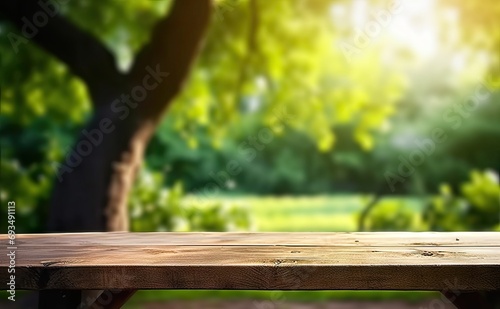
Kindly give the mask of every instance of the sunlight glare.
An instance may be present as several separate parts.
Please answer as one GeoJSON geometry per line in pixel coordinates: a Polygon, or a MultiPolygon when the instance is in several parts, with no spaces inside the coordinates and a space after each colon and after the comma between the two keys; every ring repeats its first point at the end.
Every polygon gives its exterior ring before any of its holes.
{"type": "Polygon", "coordinates": [[[418,1],[404,1],[402,5],[403,6],[402,13],[395,17],[393,22],[388,29],[389,36],[395,39],[398,43],[412,51],[416,56],[422,59],[427,59],[436,55],[439,50],[439,33],[435,1],[433,0],[422,0],[418,1]]]}

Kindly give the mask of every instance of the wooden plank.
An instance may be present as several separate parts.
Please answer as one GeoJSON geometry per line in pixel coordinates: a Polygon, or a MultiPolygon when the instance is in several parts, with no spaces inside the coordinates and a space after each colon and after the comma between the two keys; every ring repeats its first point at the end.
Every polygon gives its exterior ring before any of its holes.
{"type": "MultiPolygon", "coordinates": [[[[83,244],[94,245],[197,245],[216,246],[247,245],[320,246],[379,246],[384,247],[408,245],[415,246],[469,246],[478,247],[499,246],[499,232],[452,232],[448,233],[432,232],[423,232],[419,233],[405,232],[352,233],[304,233],[300,232],[294,233],[136,233],[110,232],[104,233],[45,234],[30,234],[18,235],[16,241],[21,246],[26,244],[32,246],[71,246],[83,244]]],[[[0,241],[7,240],[6,235],[0,235],[0,241]]]]}
{"type": "Polygon", "coordinates": [[[270,290],[434,290],[445,290],[451,285],[462,291],[492,290],[498,289],[500,282],[500,268],[493,266],[472,267],[456,266],[439,267],[427,265],[419,267],[395,266],[380,266],[376,267],[358,266],[298,266],[294,267],[289,265],[278,267],[254,266],[197,266],[168,266],[154,267],[142,266],[130,267],[126,266],[92,267],[78,267],[39,269],[24,269],[18,272],[21,279],[17,289],[92,289],[97,288],[122,289],[175,289],[270,290]]]}
{"type": "Polygon", "coordinates": [[[90,246],[82,245],[80,246],[67,246],[59,248],[23,247],[17,250],[18,256],[15,267],[42,267],[115,266],[174,266],[178,265],[195,266],[251,266],[292,264],[346,266],[360,265],[365,266],[377,266],[394,265],[398,266],[445,265],[500,265],[500,247],[483,247],[479,248],[467,247],[442,247],[438,248],[424,247],[379,247],[375,248],[369,247],[323,247],[243,246],[164,246],[160,245],[152,246],[90,246]]]}
{"type": "MultiPolygon", "coordinates": [[[[16,265],[16,289],[240,289],[321,290],[325,289],[432,290],[498,290],[500,286],[500,233],[320,233],[284,233],[226,234],[222,233],[198,234],[157,233],[149,234],[115,234],[52,235],[19,235],[16,265]],[[465,244],[455,244],[452,238],[458,239],[465,244]],[[480,245],[471,246],[472,240],[476,240],[480,245]]],[[[3,259],[0,263],[0,280],[7,280],[7,265],[3,259]]]]}

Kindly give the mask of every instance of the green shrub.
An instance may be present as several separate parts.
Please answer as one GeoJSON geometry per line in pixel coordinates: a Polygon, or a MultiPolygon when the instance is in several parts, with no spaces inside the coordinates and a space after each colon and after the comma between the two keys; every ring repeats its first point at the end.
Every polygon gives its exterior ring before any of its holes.
{"type": "Polygon", "coordinates": [[[161,173],[154,173],[147,170],[142,170],[133,189],[129,203],[130,209],[131,230],[136,232],[155,231],[232,231],[250,229],[250,218],[248,212],[242,206],[223,202],[205,202],[189,198],[185,196],[182,184],[178,182],[169,188],[164,187],[164,180],[161,173]]]}
{"type": "Polygon", "coordinates": [[[403,200],[383,200],[376,205],[366,220],[366,229],[372,231],[415,231],[421,229],[421,224],[419,216],[415,212],[415,211],[409,208],[403,200]]]}
{"type": "Polygon", "coordinates": [[[470,180],[461,185],[459,194],[455,195],[449,185],[443,184],[440,189],[440,194],[432,199],[428,205],[424,214],[424,219],[431,230],[446,231],[477,230],[500,230],[500,186],[498,176],[495,172],[488,170],[484,172],[472,171],[470,176],[470,180]]]}

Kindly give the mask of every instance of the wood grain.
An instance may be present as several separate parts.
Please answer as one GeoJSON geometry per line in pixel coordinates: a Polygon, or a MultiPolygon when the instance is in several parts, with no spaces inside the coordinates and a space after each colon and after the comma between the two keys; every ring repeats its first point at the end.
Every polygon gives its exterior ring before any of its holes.
{"type": "MultiPolygon", "coordinates": [[[[16,272],[17,289],[237,289],[324,290],[328,289],[427,290],[462,290],[467,291],[500,289],[500,233],[477,233],[101,233],[17,235],[16,272]]],[[[7,282],[7,261],[3,258],[0,262],[0,281],[7,282]]],[[[7,235],[0,235],[0,241],[7,243],[7,235]]]]}

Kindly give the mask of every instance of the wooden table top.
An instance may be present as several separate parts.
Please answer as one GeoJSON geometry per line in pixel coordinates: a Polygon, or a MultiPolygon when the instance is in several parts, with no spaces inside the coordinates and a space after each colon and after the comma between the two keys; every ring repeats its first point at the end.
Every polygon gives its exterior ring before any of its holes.
{"type": "MultiPolygon", "coordinates": [[[[340,289],[359,290],[500,290],[500,232],[419,233],[397,232],[379,233],[90,233],[68,234],[21,234],[16,236],[15,263],[16,289],[212,289],[287,290],[335,290],[340,289]]],[[[4,253],[0,263],[0,282],[9,282],[9,260],[4,253]]],[[[3,234],[0,239],[7,254],[11,251],[7,249],[8,236],[3,234]]],[[[4,283],[0,289],[8,288],[4,283]]]]}

